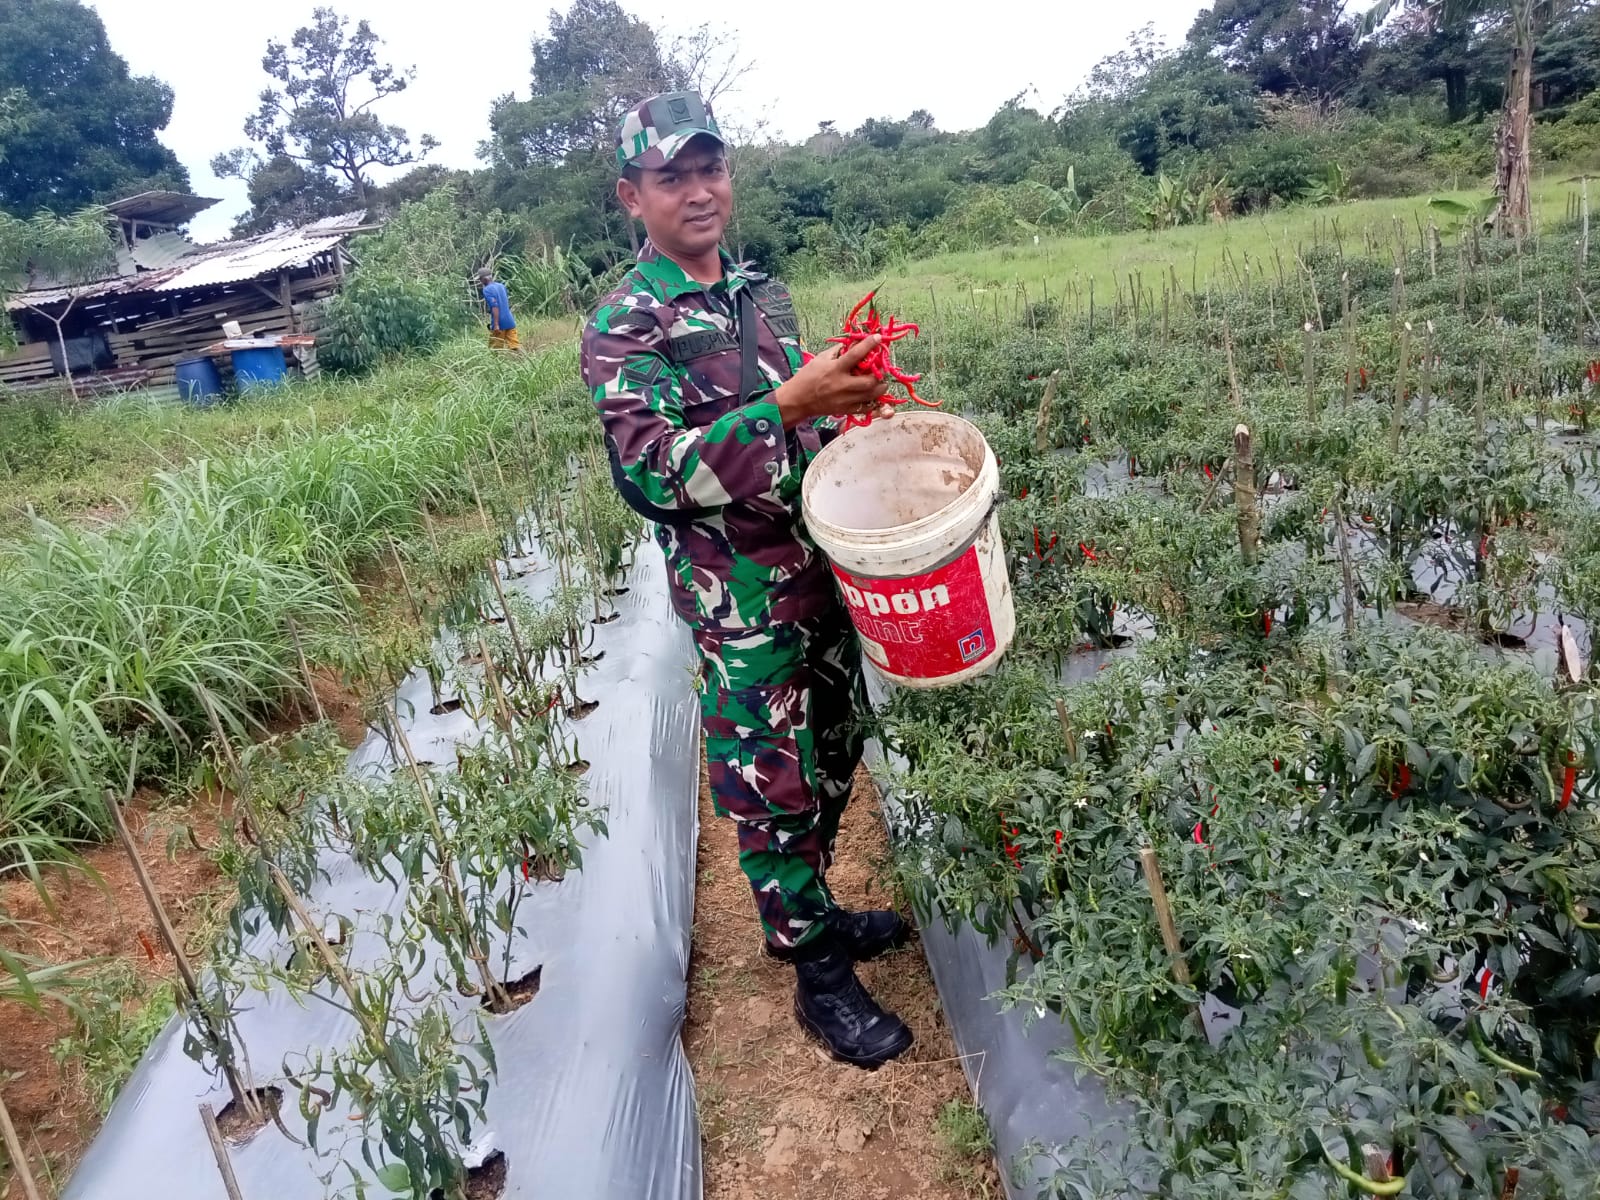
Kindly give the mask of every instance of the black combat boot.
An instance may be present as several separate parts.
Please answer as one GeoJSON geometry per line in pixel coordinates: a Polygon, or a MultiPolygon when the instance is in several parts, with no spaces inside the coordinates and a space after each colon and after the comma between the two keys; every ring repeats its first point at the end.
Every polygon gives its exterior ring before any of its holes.
{"type": "Polygon", "coordinates": [[[841,948],[832,948],[820,956],[795,962],[797,977],[795,1012],[799,1025],[821,1041],[835,1060],[872,1070],[904,1053],[913,1044],[912,1032],[899,1018],[879,1006],[855,976],[850,956],[841,948]]]}
{"type": "Polygon", "coordinates": [[[848,953],[855,962],[869,961],[888,951],[902,947],[910,938],[910,927],[898,913],[892,910],[874,910],[862,912],[850,912],[839,908],[829,919],[829,926],[837,945],[848,953]]]}
{"type": "MultiPolygon", "coordinates": [[[[836,908],[825,920],[829,936],[835,946],[843,950],[856,962],[869,961],[889,951],[904,946],[910,937],[911,927],[894,910],[874,910],[858,913],[836,908]]],[[[763,951],[767,957],[795,962],[792,952],[774,949],[770,943],[763,942],[763,951]]]]}

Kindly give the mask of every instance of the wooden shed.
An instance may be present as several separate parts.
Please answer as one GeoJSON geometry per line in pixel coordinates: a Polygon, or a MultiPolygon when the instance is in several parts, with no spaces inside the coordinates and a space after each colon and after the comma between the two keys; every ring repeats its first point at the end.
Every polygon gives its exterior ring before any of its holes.
{"type": "MultiPolygon", "coordinates": [[[[245,239],[196,246],[180,231],[183,225],[217,200],[153,190],[105,206],[118,227],[117,274],[69,288],[41,280],[7,302],[7,314],[16,327],[19,349],[0,358],[0,390],[23,391],[61,386],[63,374],[70,369],[80,392],[171,387],[177,362],[198,356],[222,337],[224,322],[237,322],[246,336],[315,333],[315,302],[339,290],[350,262],[347,242],[368,228],[361,213],[346,214],[245,239]],[[62,317],[66,361],[51,318],[62,317]]],[[[315,373],[315,350],[297,354],[300,369],[315,373]]]]}

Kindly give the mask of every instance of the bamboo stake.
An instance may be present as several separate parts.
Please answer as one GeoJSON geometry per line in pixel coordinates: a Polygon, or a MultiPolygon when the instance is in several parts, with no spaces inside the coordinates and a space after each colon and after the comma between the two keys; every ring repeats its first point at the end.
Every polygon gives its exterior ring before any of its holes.
{"type": "Polygon", "coordinates": [[[243,1196],[233,1169],[227,1148],[217,1124],[213,1110],[209,1104],[203,1103],[198,1106],[201,1119],[229,1200],[243,1200],[243,1196]]]}
{"type": "Polygon", "coordinates": [[[414,593],[396,543],[390,535],[387,541],[398,572],[402,581],[404,591],[413,616],[414,623],[420,628],[423,624],[422,610],[418,600],[414,593]]]}
{"type": "Polygon", "coordinates": [[[1307,399],[1307,410],[1309,418],[1315,422],[1318,416],[1315,369],[1315,351],[1314,328],[1311,322],[1307,321],[1303,326],[1303,375],[1307,399]]]}
{"type": "MultiPolygon", "coordinates": [[[[104,801],[118,837],[128,857],[138,885],[157,926],[159,936],[173,957],[179,976],[197,1015],[214,1047],[219,1050],[227,1044],[203,1000],[197,977],[140,856],[115,793],[108,789],[104,792],[104,801]]],[[[237,1070],[230,1062],[221,1061],[221,1067],[233,1101],[252,1120],[259,1120],[260,1114],[251,1091],[246,1087],[237,1070]]]]}
{"type": "Polygon", "coordinates": [[[1149,888],[1164,946],[1171,957],[1173,976],[1181,986],[1191,986],[1192,980],[1172,913],[1158,858],[1154,847],[1144,846],[1139,851],[1141,867],[1149,888]]]}
{"type": "Polygon", "coordinates": [[[1347,270],[1342,276],[1343,298],[1342,302],[1344,331],[1346,346],[1346,374],[1343,407],[1347,413],[1353,400],[1356,376],[1357,361],[1354,331],[1354,308],[1352,303],[1350,277],[1347,270]]]}
{"type": "Polygon", "coordinates": [[[480,630],[477,639],[484,666],[486,683],[491,690],[498,719],[503,731],[507,737],[510,754],[514,767],[520,770],[522,766],[520,754],[513,735],[512,717],[504,694],[501,687],[499,675],[495,667],[484,637],[480,630]]]}
{"type": "Polygon", "coordinates": [[[1036,453],[1043,454],[1049,449],[1049,424],[1053,403],[1057,394],[1060,373],[1057,369],[1052,371],[1046,382],[1036,418],[1034,442],[1036,453]]]}
{"type": "Polygon", "coordinates": [[[1241,423],[1235,428],[1234,479],[1234,496],[1237,513],[1237,524],[1241,555],[1246,565],[1256,564],[1259,533],[1259,519],[1256,509],[1256,489],[1252,434],[1248,426],[1241,423]]]}
{"type": "Polygon", "coordinates": [[[1357,596],[1355,587],[1352,557],[1350,550],[1346,518],[1341,498],[1336,495],[1333,506],[1344,591],[1343,618],[1344,631],[1347,640],[1353,639],[1355,632],[1357,596]]]}
{"type": "Polygon", "coordinates": [[[481,948],[473,930],[451,852],[452,848],[445,836],[436,805],[405,732],[399,721],[390,716],[396,741],[400,746],[424,805],[440,855],[439,868],[452,904],[459,919],[467,953],[477,968],[485,994],[497,1005],[509,1005],[509,995],[488,968],[488,956],[481,948]]]}
{"type": "Polygon", "coordinates": [[[42,1194],[32,1174],[31,1169],[3,1098],[0,1096],[0,1133],[14,1172],[21,1183],[25,1200],[42,1200],[42,1194]]]}
{"type": "Polygon", "coordinates": [[[1231,329],[1225,317],[1224,322],[1224,335],[1231,404],[1236,411],[1242,411],[1244,407],[1243,395],[1236,368],[1231,335],[1231,329]]]}
{"type": "Polygon", "coordinates": [[[1407,401],[1407,381],[1412,327],[1411,322],[1405,322],[1402,327],[1400,338],[1400,357],[1389,434],[1389,449],[1392,454],[1398,454],[1400,446],[1407,401]]]}
{"type": "Polygon", "coordinates": [[[327,718],[313,681],[296,624],[292,617],[287,617],[287,625],[305,688],[312,700],[317,722],[326,722],[327,718]]]}
{"type": "Polygon", "coordinates": [[[1062,729],[1063,735],[1070,757],[1077,759],[1077,739],[1070,720],[1064,701],[1060,698],[1056,698],[1054,703],[1057,715],[1062,729]]]}
{"type": "Polygon", "coordinates": [[[494,587],[519,666],[519,672],[525,680],[531,680],[532,665],[528,661],[528,655],[521,641],[516,622],[511,610],[499,575],[498,564],[491,558],[487,562],[488,573],[494,587]]]}

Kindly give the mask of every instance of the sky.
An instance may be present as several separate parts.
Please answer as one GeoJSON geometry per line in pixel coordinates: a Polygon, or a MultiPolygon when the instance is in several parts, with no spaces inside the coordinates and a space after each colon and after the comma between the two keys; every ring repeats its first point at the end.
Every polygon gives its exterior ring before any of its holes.
{"type": "MultiPolygon", "coordinates": [[[[848,131],[872,116],[898,118],[926,108],[944,130],[981,126],[1009,97],[1028,90],[1032,105],[1049,112],[1080,85],[1096,61],[1122,48],[1131,32],[1149,23],[1173,45],[1181,39],[1203,4],[1198,0],[1130,0],[1116,5],[1092,0],[997,0],[976,4],[931,0],[894,6],[819,0],[802,5],[750,0],[711,7],[684,5],[685,19],[662,16],[671,6],[622,0],[627,11],[656,25],[668,38],[704,21],[733,35],[755,67],[718,107],[721,120],[747,129],[765,121],[769,133],[792,140],[806,137],[827,119],[848,131]]],[[[242,182],[217,180],[207,165],[214,154],[246,143],[241,126],[269,81],[259,65],[268,38],[287,39],[311,18],[314,0],[288,0],[225,9],[211,0],[89,0],[107,26],[110,43],[138,75],[156,74],[175,90],[174,118],[161,136],[188,168],[194,192],[223,201],[191,222],[197,240],[221,239],[247,203],[242,182]]],[[[548,33],[548,3],[484,5],[421,0],[330,0],[340,13],[370,20],[390,63],[417,69],[408,91],[387,101],[381,113],[414,136],[431,132],[442,144],[429,160],[464,169],[477,166],[492,99],[509,92],[527,96],[533,38],[548,33]]]]}

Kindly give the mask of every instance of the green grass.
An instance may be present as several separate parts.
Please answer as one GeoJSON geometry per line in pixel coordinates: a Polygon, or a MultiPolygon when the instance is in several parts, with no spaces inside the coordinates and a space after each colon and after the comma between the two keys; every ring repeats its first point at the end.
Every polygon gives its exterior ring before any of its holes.
{"type": "Polygon", "coordinates": [[[85,991],[74,1010],[76,1019],[73,1033],[55,1043],[51,1053],[58,1063],[80,1074],[100,1113],[107,1112],[144,1052],[176,1009],[171,983],[151,984],[141,979],[130,963],[118,959],[90,974],[85,981],[85,991]]]}
{"type": "Polygon", "coordinates": [[[990,1173],[984,1167],[994,1150],[993,1137],[985,1115],[980,1107],[970,1099],[957,1098],[947,1101],[939,1110],[934,1123],[934,1133],[941,1152],[940,1176],[943,1180],[960,1185],[968,1196],[988,1199],[992,1194],[990,1173]]]}
{"type": "MultiPolygon", "coordinates": [[[[1395,243],[1398,219],[1413,250],[1418,242],[1418,221],[1425,228],[1430,220],[1429,200],[1435,196],[1470,203],[1487,194],[1482,190],[1359,202],[1329,207],[1292,206],[1231,221],[1156,231],[1052,238],[1033,243],[937,256],[893,267],[871,280],[833,279],[795,289],[807,342],[814,345],[837,328],[843,314],[874,284],[880,284],[885,305],[892,311],[927,319],[936,305],[1014,314],[1018,300],[1064,295],[1071,287],[1084,304],[1092,278],[1100,306],[1111,304],[1117,282],[1126,291],[1130,273],[1157,292],[1175,272],[1180,289],[1201,291],[1223,271],[1250,263],[1252,271],[1277,270],[1275,254],[1292,270],[1296,248],[1331,239],[1336,226],[1348,252],[1361,252],[1369,235],[1385,247],[1395,243]]],[[[1576,185],[1561,182],[1569,173],[1559,171],[1534,184],[1537,219],[1543,224],[1562,217],[1576,185]]]]}

